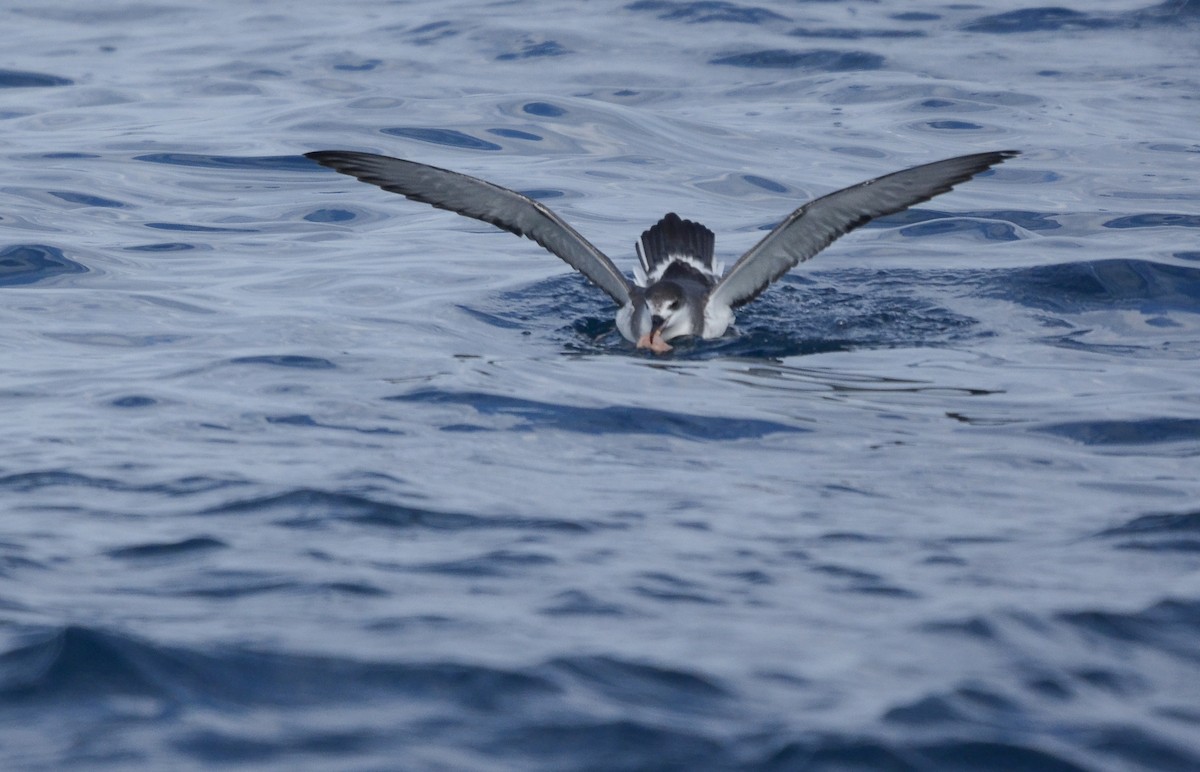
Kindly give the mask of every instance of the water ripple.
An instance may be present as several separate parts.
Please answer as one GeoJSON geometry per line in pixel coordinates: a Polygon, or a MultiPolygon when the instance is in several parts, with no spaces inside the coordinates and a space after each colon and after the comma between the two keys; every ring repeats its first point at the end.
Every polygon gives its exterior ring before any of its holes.
{"type": "Polygon", "coordinates": [[[316,528],[337,521],[392,528],[418,528],[439,531],[454,531],[482,529],[550,530],[581,533],[591,530],[591,524],[570,520],[500,515],[488,516],[437,510],[377,500],[362,495],[310,489],[297,489],[277,494],[236,499],[207,509],[205,515],[225,515],[251,512],[266,515],[276,513],[283,516],[281,524],[298,528],[316,528]]]}
{"type": "Polygon", "coordinates": [[[1040,431],[1070,439],[1087,445],[1108,446],[1138,445],[1200,441],[1200,419],[1183,418],[1155,417],[1142,419],[1122,420],[1098,420],[1056,423],[1041,427],[1040,431]]]}
{"type": "Polygon", "coordinates": [[[1040,8],[1029,8],[982,17],[964,25],[963,29],[969,31],[996,34],[1010,34],[1049,31],[1057,32],[1061,31],[1092,30],[1104,29],[1116,25],[1115,20],[1102,18],[1083,12],[1060,7],[1044,7],[1040,8]]]}
{"type": "Polygon", "coordinates": [[[173,559],[181,556],[202,553],[217,549],[227,548],[228,544],[217,538],[196,536],[174,542],[155,542],[133,545],[110,550],[106,553],[112,558],[141,560],[146,559],[173,559]]]}
{"type": "Polygon", "coordinates": [[[74,81],[70,79],[42,73],[7,70],[0,69],[0,88],[33,88],[63,86],[72,85],[74,81]]]}
{"type": "MultiPolygon", "coordinates": [[[[730,440],[758,438],[779,432],[794,433],[808,430],[771,421],[696,415],[648,408],[615,405],[593,408],[475,392],[457,392],[429,389],[387,398],[394,401],[431,404],[470,405],[479,415],[496,415],[519,418],[521,422],[518,426],[505,425],[503,431],[538,431],[550,429],[587,434],[645,434],[682,437],[699,440],[730,440]]],[[[443,426],[443,430],[463,430],[460,423],[443,426]]]]}
{"type": "Polygon", "coordinates": [[[874,53],[857,51],[819,50],[807,50],[801,51],[782,49],[772,49],[718,56],[710,60],[710,64],[731,66],[756,69],[789,69],[828,72],[842,72],[881,69],[884,65],[884,57],[874,53]]]}
{"type": "Polygon", "coordinates": [[[89,270],[86,266],[65,256],[63,250],[52,246],[33,244],[8,246],[0,250],[0,286],[32,285],[56,276],[85,273],[89,270]]]}
{"type": "Polygon", "coordinates": [[[1097,640],[1159,651],[1195,663],[1200,662],[1200,652],[1194,644],[1200,633],[1200,600],[1186,600],[1170,599],[1158,602],[1142,610],[1131,612],[1100,610],[1069,611],[1060,613],[1058,619],[1097,640]]]}
{"type": "Polygon", "coordinates": [[[175,153],[154,153],[135,156],[133,160],[150,163],[199,168],[283,171],[311,171],[313,166],[311,161],[301,155],[273,156],[228,156],[173,152],[175,153]]]}
{"type": "Polygon", "coordinates": [[[786,17],[763,7],[743,5],[725,0],[639,0],[626,6],[627,10],[655,12],[659,19],[684,21],[697,24],[719,22],[726,22],[757,25],[773,21],[787,21],[786,17]]]}
{"type": "Polygon", "coordinates": [[[1182,513],[1167,513],[1142,515],[1124,524],[1103,530],[1096,535],[1100,538],[1118,539],[1117,546],[1121,548],[1154,551],[1200,552],[1200,510],[1182,513]]]}
{"type": "Polygon", "coordinates": [[[503,149],[501,145],[474,137],[457,130],[449,129],[414,127],[393,127],[381,129],[382,133],[440,145],[475,150],[498,151],[503,149]]]}
{"type": "Polygon", "coordinates": [[[189,701],[201,696],[219,703],[244,705],[296,705],[363,700],[373,694],[402,693],[429,700],[456,702],[475,709],[488,709],[540,695],[556,695],[560,690],[549,680],[534,674],[446,662],[404,664],[357,661],[260,652],[241,649],[212,650],[202,653],[184,648],[162,646],[134,637],[82,626],[70,626],[44,634],[0,655],[0,696],[28,701],[69,700],[106,700],[118,695],[138,695],[169,703],[189,701]]]}
{"type": "Polygon", "coordinates": [[[1126,259],[1062,263],[1008,271],[988,292],[1028,306],[1070,313],[1118,308],[1142,308],[1155,311],[1177,310],[1191,312],[1200,311],[1200,268],[1126,259]]]}

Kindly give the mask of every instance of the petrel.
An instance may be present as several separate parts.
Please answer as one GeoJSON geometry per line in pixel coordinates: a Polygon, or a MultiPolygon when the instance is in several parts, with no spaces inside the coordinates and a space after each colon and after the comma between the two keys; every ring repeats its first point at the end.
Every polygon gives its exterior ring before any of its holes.
{"type": "Polygon", "coordinates": [[[545,205],[525,195],[467,175],[403,159],[354,151],[315,151],[304,155],[320,164],[407,198],[489,223],[520,236],[531,239],[583,274],[617,303],[616,326],[625,339],[659,354],[672,350],[669,341],[688,335],[710,339],[722,336],[734,320],[734,310],[751,301],[792,268],[817,254],[839,237],[879,217],[901,211],[944,192],[1020,152],[1009,150],[965,155],[909,168],[870,180],[815,199],[796,209],[722,274],[722,266],[714,261],[714,233],[704,226],[670,212],[642,234],[635,246],[639,260],[632,282],[606,256],[545,205]]]}

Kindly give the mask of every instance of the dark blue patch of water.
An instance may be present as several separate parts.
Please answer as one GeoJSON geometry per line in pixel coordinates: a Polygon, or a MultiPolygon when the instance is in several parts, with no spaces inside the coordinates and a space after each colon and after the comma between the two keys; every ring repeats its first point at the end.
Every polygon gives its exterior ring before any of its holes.
{"type": "Polygon", "coordinates": [[[520,139],[530,141],[542,141],[543,137],[532,133],[513,129],[499,128],[488,129],[488,132],[497,136],[514,139],[520,139]]]}
{"type": "Polygon", "coordinates": [[[983,288],[983,294],[1042,309],[1068,313],[1129,308],[1155,313],[1169,311],[1200,312],[1200,268],[1137,260],[1111,259],[1113,260],[1072,262],[1012,270],[993,275],[990,287],[983,288]]]}
{"type": "Polygon", "coordinates": [[[52,75],[40,73],[0,69],[0,88],[26,88],[64,86],[73,85],[74,81],[70,79],[52,75]]]}
{"type": "Polygon", "coordinates": [[[526,44],[521,50],[503,53],[495,57],[499,61],[511,61],[524,59],[562,56],[571,52],[556,41],[551,40],[535,43],[531,42],[526,44]]]}
{"type": "Polygon", "coordinates": [[[342,71],[355,72],[363,72],[373,70],[383,63],[381,59],[370,59],[340,62],[333,65],[333,69],[342,71]]]}
{"type": "Polygon", "coordinates": [[[796,28],[787,34],[795,37],[810,38],[819,38],[843,40],[859,40],[871,38],[887,38],[887,39],[924,37],[926,33],[916,30],[862,29],[841,28],[796,28]]]}
{"type": "Polygon", "coordinates": [[[872,53],[857,51],[813,50],[800,51],[781,49],[770,49],[737,54],[730,54],[716,57],[710,60],[710,64],[762,69],[792,69],[828,72],[839,72],[881,69],[884,65],[884,56],[872,53]]]}
{"type": "Polygon", "coordinates": [[[148,222],[143,224],[144,227],[163,230],[204,233],[247,233],[258,232],[254,229],[248,228],[234,228],[198,225],[186,223],[148,222]]]}
{"type": "Polygon", "coordinates": [[[1114,218],[1103,223],[1103,227],[1120,229],[1137,228],[1175,227],[1200,228],[1200,215],[1143,213],[1143,214],[1125,216],[1114,218]]]}
{"type": "Polygon", "coordinates": [[[358,215],[351,211],[343,209],[329,209],[325,208],[314,211],[304,216],[303,219],[310,222],[328,223],[345,222],[356,219],[358,215]]]}
{"type": "Polygon", "coordinates": [[[707,416],[647,408],[616,405],[594,408],[476,392],[457,392],[429,389],[387,398],[396,401],[435,404],[454,404],[470,406],[481,415],[499,415],[520,418],[523,423],[518,427],[505,426],[502,431],[531,431],[558,430],[588,434],[644,434],[673,436],[699,440],[731,440],[760,438],[770,434],[804,432],[808,429],[773,421],[707,416]]]}
{"type": "Polygon", "coordinates": [[[181,556],[197,554],[230,547],[224,540],[206,536],[195,536],[176,541],[162,542],[149,542],[112,549],[106,553],[109,557],[125,560],[134,560],[173,559],[181,556]]]}
{"type": "Polygon", "coordinates": [[[113,407],[124,408],[140,408],[153,406],[159,403],[154,398],[142,395],[131,395],[114,399],[110,403],[113,407]]]}
{"type": "Polygon", "coordinates": [[[720,22],[751,24],[757,25],[772,21],[787,21],[788,17],[763,7],[742,5],[726,0],[639,0],[626,6],[626,10],[652,12],[657,14],[659,19],[684,21],[698,24],[720,22]]]}
{"type": "Polygon", "coordinates": [[[936,121],[929,121],[926,125],[931,128],[942,130],[978,130],[984,128],[979,124],[967,121],[951,120],[940,120],[936,121]]]}
{"type": "Polygon", "coordinates": [[[421,127],[394,127],[381,129],[381,133],[447,146],[475,150],[498,151],[503,149],[501,145],[477,138],[457,130],[421,127]]]}
{"type": "Polygon", "coordinates": [[[1102,18],[1083,12],[1060,7],[1039,7],[1022,9],[993,15],[985,16],[963,25],[965,31],[995,34],[1009,34],[1048,31],[1054,32],[1103,29],[1117,25],[1114,20],[1102,18]]]}
{"type": "Polygon", "coordinates": [[[149,244],[124,247],[125,251],[148,252],[154,253],[159,252],[170,252],[185,251],[195,249],[196,245],[180,242],[162,242],[149,244]]]}
{"type": "Polygon", "coordinates": [[[129,208],[129,204],[95,195],[73,191],[47,191],[53,196],[69,203],[75,203],[89,206],[105,208],[129,208]]]}
{"type": "Polygon", "coordinates": [[[133,160],[150,163],[206,168],[287,171],[311,171],[315,163],[301,155],[275,156],[226,156],[185,153],[153,153],[135,156],[133,160]]]}
{"type": "Polygon", "coordinates": [[[543,117],[560,117],[565,115],[567,111],[563,108],[546,102],[531,102],[524,105],[522,109],[528,114],[543,117]]]}
{"type": "Polygon", "coordinates": [[[742,179],[748,183],[755,186],[774,193],[787,193],[789,188],[769,179],[754,175],[743,175],[742,179]]]}
{"type": "Polygon", "coordinates": [[[1088,445],[1108,446],[1141,445],[1180,442],[1200,442],[1200,419],[1183,418],[1153,417],[1144,419],[1079,421],[1056,423],[1041,427],[1040,431],[1070,439],[1088,445]]]}
{"type": "Polygon", "coordinates": [[[601,526],[593,523],[565,519],[502,515],[485,515],[443,510],[392,501],[359,493],[300,488],[276,494],[233,499],[205,510],[204,515],[252,514],[265,516],[286,527],[304,529],[318,529],[340,522],[394,529],[426,529],[436,531],[462,531],[502,529],[575,533],[587,533],[601,526]]]}
{"type": "Polygon", "coordinates": [[[265,365],[279,367],[314,370],[315,369],[332,369],[337,366],[327,359],[300,355],[259,355],[240,357],[229,360],[231,364],[246,365],[265,365]]]}
{"type": "Polygon", "coordinates": [[[32,285],[56,276],[88,272],[88,267],[67,257],[60,248],[46,245],[29,244],[8,246],[0,250],[0,286],[32,285]]]}
{"type": "Polygon", "coordinates": [[[1200,553],[1200,510],[1178,513],[1158,513],[1139,516],[1123,524],[1106,529],[1097,534],[1097,538],[1114,539],[1118,548],[1151,551],[1200,553]]]}
{"type": "Polygon", "coordinates": [[[560,198],[565,195],[564,191],[551,189],[527,189],[519,192],[528,197],[538,200],[560,198]]]}

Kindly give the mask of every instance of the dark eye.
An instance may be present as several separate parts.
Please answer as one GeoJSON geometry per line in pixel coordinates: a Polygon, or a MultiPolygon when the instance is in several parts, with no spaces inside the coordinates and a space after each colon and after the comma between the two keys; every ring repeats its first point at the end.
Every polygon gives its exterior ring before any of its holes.
{"type": "Polygon", "coordinates": [[[671,301],[668,305],[668,310],[672,310],[673,311],[677,309],[678,307],[678,301],[671,301]]]}

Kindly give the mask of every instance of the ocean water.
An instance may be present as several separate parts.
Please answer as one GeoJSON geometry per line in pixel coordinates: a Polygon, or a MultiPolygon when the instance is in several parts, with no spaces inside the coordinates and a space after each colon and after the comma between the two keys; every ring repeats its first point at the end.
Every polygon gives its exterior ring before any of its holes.
{"type": "Polygon", "coordinates": [[[1200,767],[1200,5],[1186,0],[1039,5],[698,0],[506,3],[353,0],[343,4],[161,1],[14,3],[0,11],[6,41],[0,68],[0,769],[513,770],[1193,770],[1200,767]],[[532,243],[337,175],[300,156],[314,149],[365,149],[457,169],[537,196],[632,273],[634,238],[668,210],[707,223],[727,264],[805,199],[894,170],[958,154],[1013,148],[1024,154],[948,194],[847,236],[741,311],[735,334],[653,357],[619,339],[608,299],[532,243]]]}

